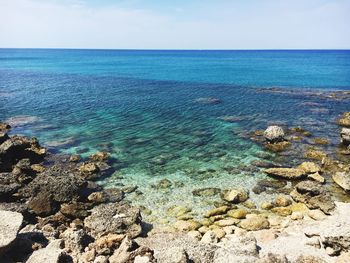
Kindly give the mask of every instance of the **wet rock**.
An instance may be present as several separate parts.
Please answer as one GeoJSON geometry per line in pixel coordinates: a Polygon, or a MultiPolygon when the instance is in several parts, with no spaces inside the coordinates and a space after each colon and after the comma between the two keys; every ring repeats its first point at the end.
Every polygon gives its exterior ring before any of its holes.
{"type": "Polygon", "coordinates": [[[309,174],[316,173],[321,171],[321,169],[316,163],[312,162],[304,162],[298,166],[297,165],[297,169],[303,170],[306,173],[304,174],[309,174]]]}
{"type": "Polygon", "coordinates": [[[346,191],[350,191],[350,173],[344,172],[336,172],[336,173],[332,175],[332,178],[337,185],[338,185],[346,191]]]}
{"type": "Polygon", "coordinates": [[[11,126],[10,125],[6,123],[0,122],[0,131],[7,131],[11,129],[11,126]]]}
{"type": "Polygon", "coordinates": [[[89,162],[87,163],[83,163],[79,168],[79,170],[84,178],[88,180],[98,179],[98,173],[100,170],[96,163],[93,163],[89,162]]]}
{"type": "Polygon", "coordinates": [[[321,183],[321,184],[325,183],[325,178],[322,176],[317,172],[316,173],[308,174],[307,178],[314,181],[321,183]]]}
{"type": "Polygon", "coordinates": [[[340,133],[341,139],[342,144],[346,145],[350,145],[350,128],[342,128],[340,133]]]}
{"type": "Polygon", "coordinates": [[[199,222],[192,220],[184,221],[186,220],[179,220],[174,223],[174,226],[177,230],[182,231],[191,231],[196,230],[201,227],[201,224],[199,222]]]}
{"type": "Polygon", "coordinates": [[[0,255],[8,249],[8,248],[11,244],[16,238],[23,221],[23,218],[22,214],[15,212],[6,211],[0,210],[0,255]]]}
{"type": "Polygon", "coordinates": [[[285,134],[283,128],[279,126],[269,126],[264,132],[264,136],[266,140],[273,143],[281,141],[285,140],[284,139],[285,134]]]}
{"type": "Polygon", "coordinates": [[[204,215],[204,217],[211,217],[213,216],[225,214],[229,209],[229,207],[227,206],[220,206],[222,207],[215,208],[206,212],[204,215]]]}
{"type": "Polygon", "coordinates": [[[312,141],[313,143],[321,145],[328,145],[329,143],[328,139],[324,138],[314,138],[312,141]]]}
{"type": "Polygon", "coordinates": [[[296,185],[294,190],[290,194],[295,201],[304,203],[308,208],[313,209],[321,209],[324,213],[328,214],[336,207],[330,195],[330,193],[325,190],[321,185],[316,182],[308,180],[301,182],[296,185]]]}
{"type": "Polygon", "coordinates": [[[249,193],[243,189],[235,189],[231,190],[228,190],[223,192],[223,194],[222,199],[228,202],[234,203],[238,203],[245,202],[249,197],[249,193]]]}
{"type": "Polygon", "coordinates": [[[110,233],[125,234],[133,238],[139,236],[142,230],[141,227],[141,217],[140,210],[127,204],[115,203],[110,203],[106,204],[102,204],[95,207],[91,210],[91,215],[84,219],[85,228],[89,229],[93,237],[99,237],[106,234],[110,233]]]}
{"type": "Polygon", "coordinates": [[[287,150],[292,144],[290,142],[286,141],[280,141],[282,142],[268,143],[263,145],[270,151],[278,153],[287,150]]]}
{"type": "Polygon", "coordinates": [[[300,179],[306,176],[305,172],[303,170],[296,168],[268,168],[270,169],[265,169],[264,172],[269,175],[272,176],[280,177],[286,179],[300,179]]]}
{"type": "Polygon", "coordinates": [[[60,240],[57,240],[53,241],[46,247],[33,252],[33,253],[26,262],[27,263],[46,263],[50,262],[54,263],[69,262],[71,261],[71,257],[64,252],[60,247],[60,244],[63,242],[60,240]]]}
{"type": "Polygon", "coordinates": [[[278,214],[280,216],[287,216],[292,214],[292,212],[290,208],[288,207],[275,207],[271,209],[272,212],[278,214]]]}
{"type": "Polygon", "coordinates": [[[89,156],[89,159],[94,162],[103,162],[107,160],[108,160],[108,159],[110,155],[108,152],[98,152],[89,156]]]}
{"type": "Polygon", "coordinates": [[[310,149],[306,151],[304,155],[306,158],[318,160],[322,161],[323,159],[327,157],[327,155],[324,151],[316,149],[310,149]]]}
{"type": "Polygon", "coordinates": [[[258,230],[265,229],[269,228],[270,225],[269,222],[264,216],[251,214],[250,216],[240,222],[240,227],[247,230],[254,231],[258,230]]]}
{"type": "Polygon", "coordinates": [[[232,210],[228,211],[227,214],[228,216],[238,219],[243,219],[245,218],[247,214],[247,210],[243,208],[238,208],[240,209],[232,210]]]}
{"type": "Polygon", "coordinates": [[[0,130],[0,144],[1,144],[7,140],[9,139],[9,137],[6,132],[4,132],[0,130]]]}
{"type": "Polygon", "coordinates": [[[79,155],[78,155],[74,154],[76,155],[71,155],[69,158],[69,162],[77,163],[78,162],[81,160],[81,156],[79,155]]]}
{"type": "Polygon", "coordinates": [[[344,112],[342,116],[339,118],[337,122],[338,124],[339,125],[343,127],[350,127],[350,112],[344,112]]]}

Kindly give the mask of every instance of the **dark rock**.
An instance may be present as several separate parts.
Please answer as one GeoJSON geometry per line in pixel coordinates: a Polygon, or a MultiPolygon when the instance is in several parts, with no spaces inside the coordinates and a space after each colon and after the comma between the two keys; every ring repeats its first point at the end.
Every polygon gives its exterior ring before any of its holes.
{"type": "Polygon", "coordinates": [[[10,138],[9,137],[7,134],[7,133],[0,131],[0,144],[1,144],[10,138]]]}
{"type": "Polygon", "coordinates": [[[64,215],[70,218],[84,218],[88,216],[89,214],[88,210],[92,207],[88,204],[80,202],[74,202],[72,203],[66,204],[62,204],[61,207],[60,212],[64,215]]]}
{"type": "Polygon", "coordinates": [[[39,192],[35,197],[31,198],[28,204],[28,209],[37,215],[42,216],[46,216],[51,215],[58,211],[58,207],[57,203],[53,201],[51,194],[47,192],[39,192]]]}
{"type": "Polygon", "coordinates": [[[141,234],[141,217],[140,210],[125,203],[124,204],[118,203],[110,203],[106,204],[102,204],[95,207],[91,210],[91,215],[84,219],[84,223],[86,228],[90,230],[92,236],[96,238],[109,233],[126,234],[133,238],[141,234]]]}

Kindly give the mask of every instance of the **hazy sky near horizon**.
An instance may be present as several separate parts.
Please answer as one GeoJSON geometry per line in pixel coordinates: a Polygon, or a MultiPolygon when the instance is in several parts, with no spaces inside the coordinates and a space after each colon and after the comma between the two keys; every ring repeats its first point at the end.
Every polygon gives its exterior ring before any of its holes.
{"type": "Polygon", "coordinates": [[[350,49],[350,0],[175,0],[171,1],[161,0],[6,0],[0,0],[0,47],[85,48],[167,49],[350,49]]]}

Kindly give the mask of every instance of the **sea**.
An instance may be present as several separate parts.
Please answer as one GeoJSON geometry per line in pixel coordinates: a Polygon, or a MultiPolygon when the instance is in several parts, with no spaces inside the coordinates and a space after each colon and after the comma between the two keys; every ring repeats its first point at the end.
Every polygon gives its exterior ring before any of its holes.
{"type": "MultiPolygon", "coordinates": [[[[283,165],[290,166],[299,163],[300,158],[283,158],[268,151],[253,139],[251,135],[254,131],[263,130],[269,125],[281,125],[287,129],[291,127],[302,127],[311,133],[314,138],[328,138],[329,144],[321,147],[324,151],[334,152],[340,141],[339,130],[336,120],[342,112],[350,110],[350,50],[100,50],[56,49],[0,49],[0,120],[9,122],[13,125],[12,133],[37,137],[52,153],[79,154],[85,158],[98,151],[108,151],[111,155],[111,162],[114,172],[98,181],[105,187],[115,187],[134,190],[128,193],[126,199],[143,209],[145,218],[152,222],[172,222],[169,212],[174,206],[185,207],[192,211],[193,217],[198,217],[206,210],[220,202],[220,196],[198,196],[195,192],[202,189],[221,189],[243,188],[251,192],[251,198],[256,204],[274,198],[268,194],[255,195],[251,190],[258,180],[267,179],[262,170],[252,163],[278,161],[283,165]]],[[[315,147],[311,139],[306,138],[305,143],[315,147]]]]}

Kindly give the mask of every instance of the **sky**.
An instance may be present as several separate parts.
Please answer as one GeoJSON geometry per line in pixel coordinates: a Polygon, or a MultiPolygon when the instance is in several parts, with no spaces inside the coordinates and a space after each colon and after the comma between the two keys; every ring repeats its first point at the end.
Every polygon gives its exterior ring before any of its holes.
{"type": "Polygon", "coordinates": [[[350,49],[350,0],[174,0],[170,1],[164,0],[0,0],[0,48],[89,48],[122,49],[350,49]]]}

